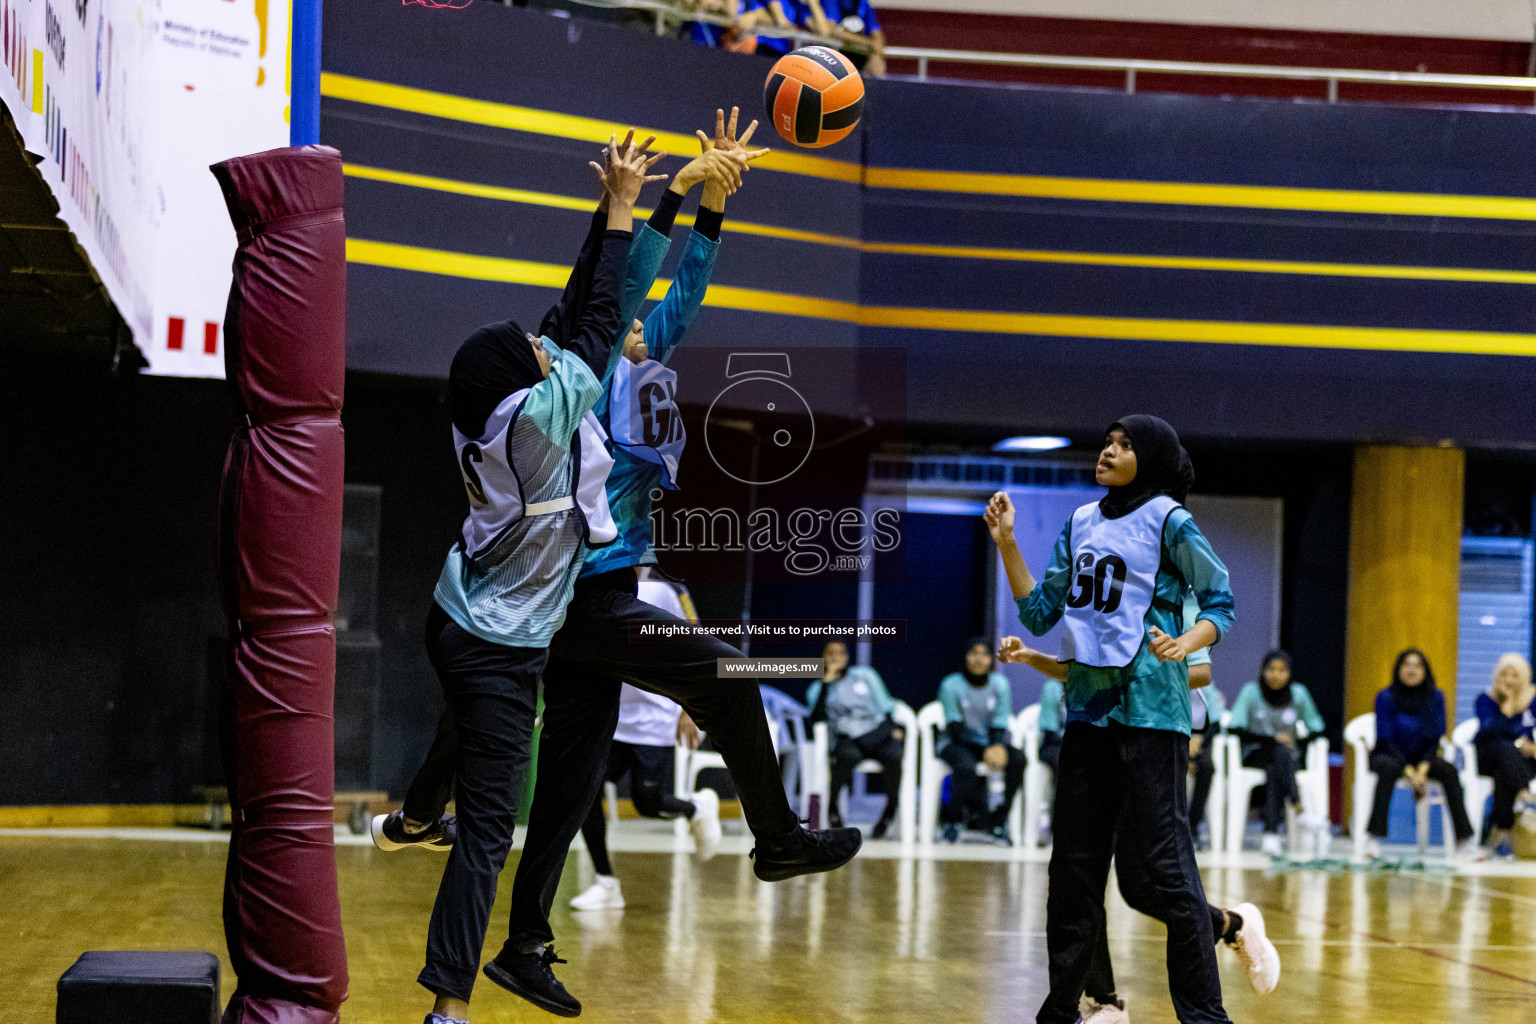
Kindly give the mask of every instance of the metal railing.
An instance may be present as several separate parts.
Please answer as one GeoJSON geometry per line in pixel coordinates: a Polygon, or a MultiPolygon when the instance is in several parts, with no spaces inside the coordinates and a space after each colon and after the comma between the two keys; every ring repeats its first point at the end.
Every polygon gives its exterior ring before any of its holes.
{"type": "Polygon", "coordinates": [[[885,50],[886,59],[916,60],[918,81],[928,81],[930,63],[955,63],[1050,69],[1111,71],[1123,73],[1126,93],[1136,93],[1138,73],[1251,78],[1326,83],[1328,103],[1337,102],[1340,82],[1532,92],[1536,95],[1536,77],[1449,74],[1428,72],[1407,72],[1279,66],[1025,54],[888,46],[885,50]]]}
{"type": "MultiPolygon", "coordinates": [[[[650,12],[653,16],[656,36],[674,35],[681,25],[690,22],[698,22],[730,28],[737,20],[721,14],[689,9],[684,5],[663,0],[570,0],[583,6],[609,10],[628,10],[650,12]]],[[[789,39],[796,48],[808,45],[822,45],[835,49],[867,51],[868,44],[860,40],[841,40],[822,36],[799,27],[780,28],[766,24],[754,30],[752,35],[789,39]]]]}

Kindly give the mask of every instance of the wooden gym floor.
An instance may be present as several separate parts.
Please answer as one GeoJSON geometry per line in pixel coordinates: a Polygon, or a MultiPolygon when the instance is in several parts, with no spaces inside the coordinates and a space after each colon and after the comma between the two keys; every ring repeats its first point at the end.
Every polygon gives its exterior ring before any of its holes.
{"type": "MultiPolygon", "coordinates": [[[[753,879],[739,839],[708,865],[665,850],[672,840],[652,823],[625,823],[614,831],[615,861],[629,906],[622,913],[574,914],[564,904],[591,875],[585,856],[573,853],[556,907],[557,950],[570,961],[560,972],[593,1021],[931,1024],[1032,1021],[1043,992],[1045,863],[981,849],[939,848],[964,859],[901,859],[895,844],[870,844],[869,852],[839,873],[767,886],[753,879]]],[[[1210,898],[1228,906],[1247,899],[1263,907],[1285,964],[1281,985],[1272,997],[1255,997],[1233,955],[1220,951],[1227,1010],[1235,1022],[1390,1024],[1525,1024],[1536,1007],[1536,875],[1525,864],[1507,873],[1268,872],[1252,858],[1203,873],[1210,898]]],[[[6,1020],[19,1024],[52,1022],[56,979],[81,951],[93,948],[202,948],[224,954],[219,909],[225,846],[207,833],[122,833],[153,838],[103,838],[57,831],[0,835],[0,978],[6,979],[6,1020]]],[[[351,979],[343,1020],[416,1024],[430,1006],[429,996],[414,983],[442,859],[411,850],[387,855],[353,842],[337,849],[351,979]]],[[[1137,1024],[1171,1023],[1161,926],[1134,914],[1114,895],[1109,911],[1117,979],[1137,1024]]],[[[481,978],[474,1005],[476,1023],[552,1020],[481,978]]],[[[515,853],[504,879],[487,949],[494,954],[502,936],[515,853]]],[[[224,995],[234,987],[225,961],[224,995]]]]}

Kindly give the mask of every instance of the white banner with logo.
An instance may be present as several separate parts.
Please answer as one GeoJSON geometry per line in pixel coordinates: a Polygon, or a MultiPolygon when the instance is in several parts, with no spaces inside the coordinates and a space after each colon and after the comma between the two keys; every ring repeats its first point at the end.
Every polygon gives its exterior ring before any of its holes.
{"type": "Polygon", "coordinates": [[[60,205],[60,214],[96,269],[155,374],[212,377],[223,376],[222,324],[236,239],[209,165],[229,157],[287,145],[290,0],[0,0],[0,36],[5,54],[0,94],[60,205]]]}

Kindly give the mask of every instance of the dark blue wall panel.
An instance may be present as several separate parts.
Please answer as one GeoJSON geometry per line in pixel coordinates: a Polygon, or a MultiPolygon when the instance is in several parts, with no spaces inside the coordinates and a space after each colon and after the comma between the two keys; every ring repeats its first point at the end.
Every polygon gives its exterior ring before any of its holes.
{"type": "MultiPolygon", "coordinates": [[[[907,348],[905,414],[914,425],[1091,434],[1132,408],[1163,412],[1191,436],[1526,444],[1536,368],[1536,222],[1536,119],[1524,113],[871,81],[864,125],[850,140],[815,154],[840,164],[755,169],[727,209],[727,235],[698,339],[712,345],[907,348]],[[979,329],[953,315],[979,312],[1091,318],[1086,327],[1014,322],[979,329]],[[1107,182],[1119,199],[1043,196],[1021,175],[1064,179],[1090,189],[1107,182]],[[1006,175],[990,192],[970,191],[966,178],[891,179],[893,170],[1006,175]],[[1192,184],[1193,193],[1130,201],[1125,189],[1143,182],[1192,184]],[[1354,333],[1302,333],[1299,344],[1273,344],[1262,325],[1352,329],[1354,333]],[[1235,196],[1203,186],[1310,189],[1301,199],[1235,196]],[[1205,321],[1219,324],[1207,342],[1167,340],[1205,321]],[[1462,205],[1458,216],[1432,206],[1443,195],[1462,205]],[[1421,342],[1390,333],[1403,328],[1436,333],[1421,342]],[[1379,193],[1409,194],[1387,214],[1379,193]],[[1187,259],[1238,261],[1217,267],[1181,265],[1187,259]],[[1502,200],[1492,208],[1467,209],[1480,196],[1502,200]],[[955,254],[955,246],[1008,251],[955,254]],[[1307,209],[1319,195],[1338,208],[1307,209]]],[[[483,116],[327,88],[322,133],[358,171],[347,179],[349,238],[560,267],[568,263],[585,229],[592,139],[572,138],[571,117],[680,133],[709,124],[715,106],[737,104],[756,117],[768,62],[626,29],[482,3],[461,11],[339,0],[327,5],[327,73],[563,116],[552,124],[486,124],[483,116]],[[538,193],[475,195],[480,186],[538,193]]],[[[351,264],[350,357],[354,368],[441,377],[457,342],[492,318],[536,319],[555,291],[529,281],[472,281],[445,267],[377,266],[361,255],[351,264]]],[[[799,155],[764,127],[759,139],[799,155]]],[[[864,380],[866,394],[897,381],[864,380]]]]}

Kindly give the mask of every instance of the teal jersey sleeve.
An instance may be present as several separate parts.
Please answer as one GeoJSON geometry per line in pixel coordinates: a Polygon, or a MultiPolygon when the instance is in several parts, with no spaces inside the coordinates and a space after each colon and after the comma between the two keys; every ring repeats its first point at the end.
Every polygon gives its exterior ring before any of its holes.
{"type": "Polygon", "coordinates": [[[1061,719],[1061,707],[1063,700],[1063,685],[1061,681],[1048,678],[1042,690],[1039,702],[1040,709],[1039,726],[1042,732],[1056,733],[1062,731],[1064,724],[1061,719]]]}
{"type": "MultiPolygon", "coordinates": [[[[1185,630],[1191,628],[1198,619],[1200,611],[1199,603],[1195,598],[1192,590],[1186,590],[1183,605],[1182,618],[1185,630]]],[[[1186,657],[1185,661],[1188,666],[1205,665],[1211,664],[1211,657],[1208,648],[1203,648],[1186,657]]]]}
{"type": "MultiPolygon", "coordinates": [[[[1187,510],[1181,507],[1172,510],[1165,525],[1164,542],[1168,557],[1179,570],[1187,587],[1192,591],[1200,610],[1198,618],[1209,621],[1216,627],[1218,640],[1228,632],[1235,620],[1235,607],[1228,572],[1187,510]]],[[[1184,628],[1189,629],[1195,623],[1187,622],[1184,628]]]]}
{"type": "Polygon", "coordinates": [[[823,686],[823,682],[819,679],[811,682],[807,688],[805,700],[805,704],[808,709],[814,710],[819,699],[823,686]]]}
{"type": "Polygon", "coordinates": [[[623,350],[623,342],[655,282],[671,244],[671,239],[645,223],[636,233],[631,249],[621,296],[619,327],[613,342],[602,382],[605,392],[623,350]]]}
{"type": "Polygon", "coordinates": [[[1021,623],[1035,636],[1043,635],[1059,621],[1065,608],[1065,599],[1070,585],[1071,541],[1071,519],[1069,518],[1054,546],[1046,572],[1029,594],[1017,600],[1018,613],[1021,623]]]}
{"type": "Polygon", "coordinates": [[[1292,688],[1294,702],[1299,716],[1306,724],[1310,735],[1315,736],[1320,735],[1326,731],[1325,724],[1308,689],[1300,683],[1293,683],[1292,688]]]}
{"type": "Polygon", "coordinates": [[[663,363],[670,359],[678,343],[695,318],[705,298],[719,252],[720,243],[692,230],[684,248],[677,274],[663,299],[645,319],[645,335],[649,356],[663,363]]]}
{"type": "Polygon", "coordinates": [[[957,673],[944,677],[939,686],[938,699],[943,709],[946,724],[964,721],[960,687],[965,686],[964,679],[957,673]]]}
{"type": "Polygon", "coordinates": [[[1012,688],[1008,679],[1003,673],[993,672],[990,677],[990,684],[997,698],[992,716],[989,724],[993,728],[1008,729],[1012,713],[1012,688]]]}
{"type": "Polygon", "coordinates": [[[1233,731],[1242,731],[1248,728],[1250,714],[1253,707],[1261,698],[1258,681],[1250,681],[1243,686],[1233,706],[1228,728],[1233,731]]]}
{"type": "Polygon", "coordinates": [[[551,355],[550,375],[532,388],[522,407],[521,416],[529,418],[550,442],[563,449],[568,449],[582,419],[592,410],[602,393],[602,385],[584,361],[570,352],[564,351],[546,337],[544,345],[551,355]]]}

